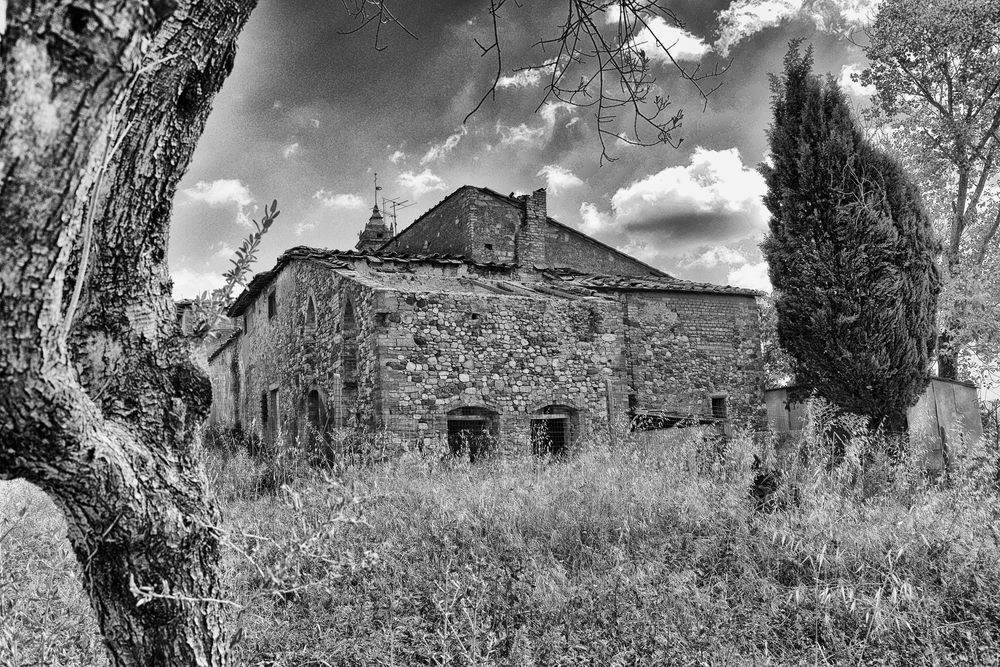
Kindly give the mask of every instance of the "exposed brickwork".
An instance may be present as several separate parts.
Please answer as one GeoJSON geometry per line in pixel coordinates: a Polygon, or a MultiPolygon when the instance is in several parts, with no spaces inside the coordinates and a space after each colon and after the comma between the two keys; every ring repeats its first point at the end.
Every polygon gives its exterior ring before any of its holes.
{"type": "Polygon", "coordinates": [[[564,225],[555,222],[550,219],[545,229],[545,259],[543,263],[551,267],[566,267],[588,272],[634,276],[657,276],[663,274],[655,269],[610,248],[564,225]]]}
{"type": "Polygon", "coordinates": [[[432,252],[463,255],[477,262],[516,262],[526,267],[537,265],[573,268],[584,271],[635,276],[663,275],[663,273],[547,217],[546,194],[544,188],[518,198],[504,196],[484,188],[464,186],[422,216],[381,250],[391,252],[418,254],[432,252]],[[518,243],[523,246],[518,256],[518,243]]]}
{"type": "Polygon", "coordinates": [[[515,234],[515,261],[519,266],[528,267],[544,266],[546,262],[546,238],[545,238],[547,210],[546,193],[544,189],[538,189],[530,195],[525,195],[519,199],[524,208],[524,217],[515,234]]]}
{"type": "Polygon", "coordinates": [[[635,409],[655,411],[665,409],[678,413],[711,416],[711,397],[724,397],[730,413],[747,420],[758,428],[762,427],[765,413],[762,400],[764,388],[758,312],[755,300],[740,296],[663,293],[632,292],[622,295],[629,349],[630,373],[628,384],[633,388],[635,409]]]}

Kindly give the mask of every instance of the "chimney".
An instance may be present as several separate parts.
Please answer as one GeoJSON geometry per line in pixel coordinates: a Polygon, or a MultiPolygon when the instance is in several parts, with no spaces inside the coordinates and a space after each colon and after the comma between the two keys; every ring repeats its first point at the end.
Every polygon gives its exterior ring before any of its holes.
{"type": "Polygon", "coordinates": [[[523,223],[517,231],[515,237],[515,258],[518,266],[530,270],[537,266],[544,266],[546,262],[545,240],[547,211],[546,200],[546,191],[543,187],[536,190],[530,195],[525,195],[519,198],[524,204],[525,211],[523,223]]]}

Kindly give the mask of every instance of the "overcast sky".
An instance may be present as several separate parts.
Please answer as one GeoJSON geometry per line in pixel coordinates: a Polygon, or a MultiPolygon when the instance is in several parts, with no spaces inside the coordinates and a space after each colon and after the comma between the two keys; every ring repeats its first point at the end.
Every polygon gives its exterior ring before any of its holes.
{"type": "Polygon", "coordinates": [[[549,104],[537,111],[543,88],[513,68],[542,63],[551,55],[530,47],[533,41],[550,35],[564,13],[565,0],[524,0],[520,9],[510,2],[502,15],[507,73],[496,96],[463,126],[462,121],[493,79],[492,62],[481,58],[474,40],[488,41],[491,29],[485,0],[428,0],[394,3],[399,17],[419,39],[393,29],[384,35],[385,51],[373,50],[373,32],[343,36],[352,24],[339,0],[262,0],[242,37],[234,71],[225,84],[175,200],[170,255],[176,296],[188,296],[219,285],[228,259],[264,203],[276,198],[282,213],[263,245],[256,271],[269,269],[280,252],[294,245],[347,249],[353,247],[373,205],[372,176],[378,172],[383,195],[416,202],[398,214],[400,229],[463,184],[486,186],[502,193],[548,187],[549,215],[634,255],[678,277],[766,289],[766,271],[758,247],[769,216],[760,201],[765,186],[755,167],[767,157],[765,132],[770,120],[768,72],[778,72],[790,38],[803,37],[815,48],[816,69],[842,79],[859,105],[866,97],[845,75],[864,64],[863,55],[847,36],[871,17],[877,0],[676,0],[671,4],[685,23],[683,30],[665,22],[653,23],[675,58],[688,66],[733,62],[705,110],[692,86],[681,82],[662,58],[653,58],[657,83],[685,113],[681,148],[610,146],[618,160],[599,166],[600,150],[593,111],[549,104]]]}

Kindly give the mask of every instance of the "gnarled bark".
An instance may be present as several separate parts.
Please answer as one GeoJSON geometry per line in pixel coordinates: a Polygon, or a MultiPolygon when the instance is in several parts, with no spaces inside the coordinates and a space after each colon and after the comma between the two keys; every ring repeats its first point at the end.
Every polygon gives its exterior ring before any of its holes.
{"type": "Polygon", "coordinates": [[[177,338],[165,256],[171,201],[205,123],[213,98],[232,67],[236,40],[256,0],[95,0],[91,2],[14,0],[8,8],[8,28],[0,43],[0,284],[0,479],[25,478],[50,494],[65,513],[73,546],[112,659],[116,665],[224,665],[227,645],[218,607],[216,510],[208,503],[192,457],[197,427],[206,414],[210,394],[205,376],[189,363],[186,346],[177,338]],[[162,594],[141,605],[135,587],[162,594]],[[79,301],[72,293],[82,274],[79,301]]]}

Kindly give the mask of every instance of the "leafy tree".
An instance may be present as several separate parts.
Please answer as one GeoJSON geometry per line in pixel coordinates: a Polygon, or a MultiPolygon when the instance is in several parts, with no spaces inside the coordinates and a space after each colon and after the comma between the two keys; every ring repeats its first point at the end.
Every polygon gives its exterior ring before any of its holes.
{"type": "Polygon", "coordinates": [[[758,297],[757,301],[759,310],[761,339],[764,365],[765,382],[767,387],[779,387],[795,384],[792,360],[779,343],[777,331],[777,316],[773,297],[767,295],[758,297]]]}
{"type": "Polygon", "coordinates": [[[1000,150],[1000,4],[990,0],[884,0],[868,32],[869,44],[865,50],[871,66],[862,73],[860,81],[875,86],[877,108],[893,123],[893,144],[907,147],[914,165],[930,171],[932,184],[925,191],[932,209],[942,221],[946,240],[944,254],[948,280],[938,355],[938,374],[955,379],[962,346],[976,345],[977,337],[986,336],[994,340],[979,346],[981,351],[994,347],[1000,333],[977,319],[980,303],[992,301],[988,290],[976,288],[983,278],[993,274],[985,268],[995,250],[1000,220],[996,181],[1000,150]]]}
{"type": "MultiPolygon", "coordinates": [[[[232,68],[239,36],[257,0],[10,0],[0,29],[0,175],[0,479],[24,479],[48,492],[67,517],[68,533],[113,663],[119,666],[226,665],[229,643],[219,604],[217,510],[207,499],[197,464],[198,431],[208,411],[211,388],[178,335],[166,258],[172,200],[218,92],[232,68]]],[[[681,121],[652,86],[648,59],[633,36],[657,10],[671,18],[654,0],[565,1],[565,23],[547,46],[557,49],[547,93],[582,102],[604,99],[597,122],[603,133],[611,108],[626,116],[630,110],[654,141],[669,142],[681,121]],[[589,82],[586,101],[570,83],[581,76],[589,82]],[[615,26],[605,20],[612,9],[620,19],[615,26]]],[[[396,19],[383,0],[344,0],[361,26],[374,25],[378,35],[396,19]]],[[[502,30],[494,29],[495,44],[483,48],[500,59],[502,30]]],[[[496,29],[501,0],[490,0],[489,7],[496,29]]],[[[694,71],[680,75],[694,85],[703,76],[694,71]]]]}
{"type": "Polygon", "coordinates": [[[796,40],[785,57],[783,75],[771,77],[773,121],[768,133],[773,165],[762,167],[769,189],[764,201],[772,214],[769,235],[762,245],[775,291],[778,336],[782,347],[792,356],[795,378],[806,390],[814,390],[841,408],[870,417],[893,428],[900,428],[906,411],[926,385],[935,336],[934,315],[941,281],[934,257],[937,245],[918,193],[897,163],[863,137],[837,84],[829,77],[824,81],[812,73],[812,49],[802,53],[796,40]]]}

